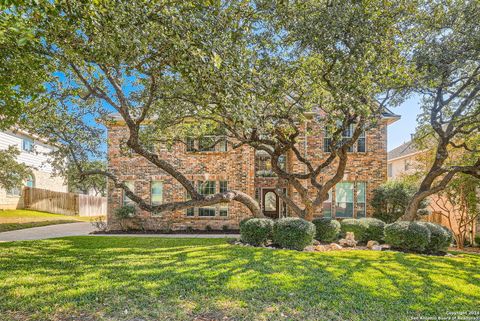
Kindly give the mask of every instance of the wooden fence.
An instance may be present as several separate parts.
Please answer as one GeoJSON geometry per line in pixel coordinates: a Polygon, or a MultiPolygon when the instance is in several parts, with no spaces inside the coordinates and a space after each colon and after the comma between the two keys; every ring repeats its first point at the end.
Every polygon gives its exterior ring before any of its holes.
{"type": "Polygon", "coordinates": [[[107,209],[107,201],[106,197],[101,197],[77,194],[72,193],[56,192],[48,190],[36,188],[25,187],[23,196],[24,198],[24,208],[29,209],[67,215],[92,216],[106,215],[107,209]]]}

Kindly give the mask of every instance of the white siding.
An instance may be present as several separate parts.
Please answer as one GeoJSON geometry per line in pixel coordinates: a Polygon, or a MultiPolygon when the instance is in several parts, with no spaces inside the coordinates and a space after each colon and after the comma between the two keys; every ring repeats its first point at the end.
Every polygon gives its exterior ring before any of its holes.
{"type": "Polygon", "coordinates": [[[19,163],[23,163],[28,166],[37,170],[48,173],[52,173],[52,168],[49,163],[49,159],[48,154],[53,151],[53,147],[47,145],[35,140],[30,137],[18,133],[8,132],[0,132],[0,149],[4,150],[13,145],[19,149],[21,153],[17,159],[19,163]],[[29,139],[34,141],[34,148],[33,152],[26,152],[22,150],[23,139],[29,139]]]}

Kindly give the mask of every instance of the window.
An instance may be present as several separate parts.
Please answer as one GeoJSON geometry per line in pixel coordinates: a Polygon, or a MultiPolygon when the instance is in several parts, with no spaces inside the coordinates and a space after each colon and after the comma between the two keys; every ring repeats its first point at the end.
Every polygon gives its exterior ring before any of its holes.
{"type": "Polygon", "coordinates": [[[15,187],[7,190],[7,195],[9,196],[13,196],[17,197],[21,196],[21,188],[19,187],[15,187]]]}
{"type": "MultiPolygon", "coordinates": [[[[186,209],[186,216],[193,217],[195,214],[195,208],[191,207],[193,208],[190,208],[186,209]]],[[[185,190],[185,200],[191,200],[191,197],[189,193],[185,190]]],[[[195,186],[195,182],[193,181],[191,181],[192,185],[195,186]]]]}
{"type": "MultiPolygon", "coordinates": [[[[135,182],[133,181],[125,181],[125,185],[133,192],[135,192],[135,182]]],[[[123,197],[123,204],[125,205],[129,204],[133,204],[134,203],[131,199],[126,196],[125,192],[124,190],[123,197]]]]}
{"type": "Polygon", "coordinates": [[[365,130],[363,130],[359,137],[357,141],[357,152],[362,153],[366,152],[366,141],[365,130]]]}
{"type": "Polygon", "coordinates": [[[25,183],[25,186],[32,188],[36,187],[35,186],[35,179],[33,175],[29,175],[25,183]]]}
{"type": "Polygon", "coordinates": [[[210,195],[215,194],[216,188],[216,182],[214,181],[199,181],[198,184],[198,192],[203,195],[210,195]]]}
{"type": "MultiPolygon", "coordinates": [[[[259,151],[258,153],[257,151],[255,158],[256,176],[259,177],[276,177],[276,174],[273,172],[271,162],[271,158],[269,154],[265,152],[259,151]]],[[[286,169],[286,156],[284,155],[280,155],[277,162],[278,166],[282,169],[286,169]]]]}
{"type": "Polygon", "coordinates": [[[387,165],[387,167],[388,177],[392,177],[393,173],[393,167],[391,163],[387,165]]]}
{"type": "Polygon", "coordinates": [[[324,201],[322,209],[323,217],[327,217],[328,218],[332,217],[332,191],[331,189],[328,193],[328,199],[325,201],[324,201]]]}
{"type": "Polygon", "coordinates": [[[28,152],[33,152],[33,146],[34,148],[33,142],[32,140],[25,138],[22,143],[22,150],[28,152]]]}
{"type": "Polygon", "coordinates": [[[151,204],[154,205],[158,205],[162,204],[163,200],[163,183],[160,181],[152,181],[151,184],[151,204]]]}
{"type": "Polygon", "coordinates": [[[195,146],[195,140],[193,138],[189,137],[187,137],[186,140],[186,151],[188,152],[192,152],[196,151],[195,146]]]}
{"type": "Polygon", "coordinates": [[[198,208],[198,216],[203,217],[211,217],[215,216],[216,209],[212,207],[200,207],[202,208],[198,208]]]}
{"type": "Polygon", "coordinates": [[[356,217],[359,218],[366,217],[366,183],[364,182],[357,182],[356,185],[356,194],[357,198],[356,209],[356,217]]]}
{"type": "Polygon", "coordinates": [[[350,182],[341,182],[336,185],[336,206],[335,213],[337,218],[342,218],[353,217],[354,184],[350,182]]]}
{"type": "Polygon", "coordinates": [[[277,196],[274,192],[270,191],[271,192],[267,192],[264,196],[265,200],[264,201],[264,210],[267,211],[276,211],[277,209],[277,196]]]}
{"type": "MultiPolygon", "coordinates": [[[[348,148],[347,152],[353,152],[355,147],[357,152],[366,152],[366,139],[365,130],[364,129],[358,138],[356,143],[348,148]]],[[[352,138],[355,128],[354,124],[350,124],[349,127],[342,132],[342,144],[346,143],[352,138]]],[[[324,152],[330,152],[332,141],[332,139],[325,128],[324,135],[323,144],[323,148],[324,152]]]]}
{"type": "Polygon", "coordinates": [[[228,182],[226,181],[220,181],[219,183],[220,193],[223,193],[228,191],[228,182]]]}
{"type": "MultiPolygon", "coordinates": [[[[198,192],[203,195],[210,195],[215,194],[216,190],[216,182],[214,181],[199,181],[198,184],[198,192]]],[[[202,217],[209,216],[215,216],[216,211],[216,207],[200,207],[202,208],[198,208],[198,216],[202,217]]]]}

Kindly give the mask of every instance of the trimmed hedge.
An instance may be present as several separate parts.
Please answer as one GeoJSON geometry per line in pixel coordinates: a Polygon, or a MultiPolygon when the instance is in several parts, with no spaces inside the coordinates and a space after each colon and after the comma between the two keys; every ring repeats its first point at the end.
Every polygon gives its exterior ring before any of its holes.
{"type": "Polygon", "coordinates": [[[325,242],[331,242],[335,241],[338,237],[341,229],[341,225],[337,220],[329,218],[317,218],[312,221],[316,228],[316,234],[315,238],[320,241],[325,242]]]}
{"type": "Polygon", "coordinates": [[[246,218],[240,221],[239,224],[239,228],[241,229],[243,224],[247,222],[249,220],[253,218],[251,217],[247,218],[246,218]]]}
{"type": "Polygon", "coordinates": [[[257,246],[263,245],[271,238],[274,222],[273,224],[273,220],[264,218],[252,218],[240,224],[240,232],[242,241],[252,245],[257,246]]]}
{"type": "Polygon", "coordinates": [[[362,218],[358,221],[364,222],[367,226],[367,228],[365,232],[364,239],[365,240],[362,240],[367,242],[371,240],[378,241],[378,242],[383,241],[384,237],[384,228],[386,224],[382,220],[374,218],[362,218]]]}
{"type": "Polygon", "coordinates": [[[386,225],[384,230],[385,236],[385,241],[393,247],[405,250],[413,251],[418,252],[422,252],[426,249],[430,242],[430,230],[422,224],[418,222],[400,221],[401,222],[396,222],[386,225]]]}
{"type": "Polygon", "coordinates": [[[453,236],[451,231],[445,227],[441,225],[433,223],[427,222],[419,222],[424,226],[429,229],[430,233],[430,241],[426,247],[425,251],[428,253],[446,252],[448,248],[453,240],[453,236]]]}
{"type": "Polygon", "coordinates": [[[367,236],[367,232],[368,226],[366,222],[359,219],[345,219],[341,221],[341,236],[345,236],[347,232],[353,232],[354,234],[355,239],[359,242],[364,243],[368,241],[366,238],[367,236]]]}
{"type": "Polygon", "coordinates": [[[277,220],[274,225],[273,230],[273,242],[283,248],[292,249],[301,251],[307,246],[312,244],[316,232],[314,224],[303,219],[299,218],[289,217],[291,218],[282,218],[277,220]]]}

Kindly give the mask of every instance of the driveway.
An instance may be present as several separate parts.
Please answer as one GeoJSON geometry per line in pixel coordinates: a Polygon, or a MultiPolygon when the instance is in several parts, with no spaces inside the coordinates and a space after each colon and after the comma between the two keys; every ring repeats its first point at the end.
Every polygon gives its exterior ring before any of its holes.
{"type": "MultiPolygon", "coordinates": [[[[35,240],[73,236],[84,236],[89,234],[95,230],[91,223],[80,222],[78,223],[71,223],[31,228],[0,233],[0,242],[31,240],[35,240]]],[[[130,237],[152,237],[175,238],[239,238],[240,235],[236,234],[223,234],[218,234],[102,234],[95,234],[95,236],[102,236],[107,237],[111,236],[130,237]]]]}
{"type": "Polygon", "coordinates": [[[80,222],[78,223],[70,223],[40,227],[31,228],[19,230],[4,232],[0,233],[0,242],[44,239],[71,236],[79,236],[86,235],[95,230],[91,223],[87,222],[80,222]]]}

